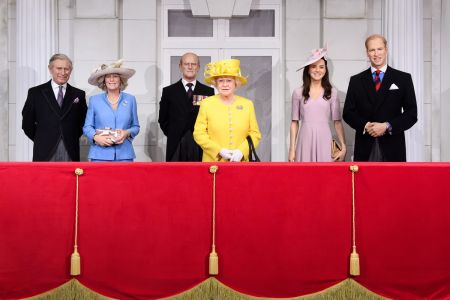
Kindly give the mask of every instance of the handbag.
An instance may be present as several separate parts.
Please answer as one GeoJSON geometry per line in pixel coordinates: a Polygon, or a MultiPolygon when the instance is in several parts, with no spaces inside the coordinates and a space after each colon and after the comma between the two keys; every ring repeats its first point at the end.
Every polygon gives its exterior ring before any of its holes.
{"type": "Polygon", "coordinates": [[[333,139],[332,138],[331,147],[331,157],[334,159],[339,153],[342,149],[340,144],[339,144],[337,140],[333,139]]]}
{"type": "Polygon", "coordinates": [[[257,154],[252,140],[250,136],[246,136],[248,137],[246,138],[248,142],[249,148],[249,162],[260,162],[260,160],[257,154]]]}

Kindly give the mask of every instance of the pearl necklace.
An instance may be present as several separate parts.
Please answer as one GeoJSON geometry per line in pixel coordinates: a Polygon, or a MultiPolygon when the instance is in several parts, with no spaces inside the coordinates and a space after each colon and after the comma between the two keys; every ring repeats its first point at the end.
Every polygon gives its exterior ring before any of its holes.
{"type": "Polygon", "coordinates": [[[107,95],[107,99],[110,104],[110,105],[114,106],[115,105],[119,102],[120,97],[120,93],[119,95],[115,101],[114,100],[112,101],[110,100],[109,95],[107,95]]]}

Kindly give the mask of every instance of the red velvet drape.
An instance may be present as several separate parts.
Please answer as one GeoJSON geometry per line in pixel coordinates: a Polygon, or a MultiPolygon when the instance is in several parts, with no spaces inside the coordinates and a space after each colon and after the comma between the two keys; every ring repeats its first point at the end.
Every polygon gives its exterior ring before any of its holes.
{"type": "MultiPolygon", "coordinates": [[[[79,250],[82,260],[80,282],[103,295],[123,299],[153,299],[177,294],[206,279],[211,239],[212,177],[208,170],[211,164],[167,163],[0,163],[0,299],[11,299],[35,295],[59,286],[70,279],[69,270],[70,255],[73,251],[75,204],[75,168],[80,167],[86,172],[79,179],[79,250]]],[[[216,243],[219,260],[218,280],[236,290],[251,295],[269,297],[290,297],[320,291],[349,277],[348,263],[351,250],[351,174],[348,163],[332,164],[243,163],[239,164],[220,164],[216,177],[216,243]]],[[[375,164],[358,163],[360,168],[355,177],[356,195],[356,241],[361,263],[361,276],[353,278],[377,294],[397,299],[446,299],[450,297],[450,183],[450,164],[442,163],[375,164]]]]}

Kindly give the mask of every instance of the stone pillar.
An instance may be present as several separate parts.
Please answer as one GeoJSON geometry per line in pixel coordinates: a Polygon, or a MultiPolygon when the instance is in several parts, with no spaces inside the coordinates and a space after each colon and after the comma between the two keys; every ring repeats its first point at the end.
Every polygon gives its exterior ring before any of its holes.
{"type": "Polygon", "coordinates": [[[0,86],[0,132],[3,132],[0,136],[0,161],[8,161],[9,151],[9,129],[8,125],[9,113],[8,81],[8,11],[8,5],[7,1],[1,1],[0,4],[0,82],[3,82],[0,86]]]}
{"type": "Polygon", "coordinates": [[[16,78],[11,78],[11,80],[16,80],[16,91],[17,95],[16,106],[16,161],[32,161],[32,154],[33,142],[26,137],[21,128],[22,117],[21,112],[27,96],[27,92],[29,88],[43,83],[49,80],[50,76],[48,70],[48,61],[52,54],[55,53],[57,42],[57,30],[56,25],[57,5],[55,0],[21,0],[16,2],[16,15],[17,29],[16,40],[17,44],[16,49],[16,78]]]}
{"type": "Polygon", "coordinates": [[[423,29],[423,4],[422,0],[385,0],[382,20],[382,24],[385,36],[388,42],[388,64],[397,69],[410,73],[412,76],[416,95],[418,111],[418,122],[410,129],[405,133],[406,139],[407,157],[407,161],[424,161],[425,140],[424,119],[424,82],[423,29]]]}
{"type": "Polygon", "coordinates": [[[433,0],[432,5],[432,78],[432,109],[431,113],[432,139],[432,161],[443,161],[447,162],[450,161],[450,137],[448,133],[450,126],[450,105],[449,101],[450,97],[450,58],[448,54],[448,50],[450,46],[450,0],[433,0]]]}

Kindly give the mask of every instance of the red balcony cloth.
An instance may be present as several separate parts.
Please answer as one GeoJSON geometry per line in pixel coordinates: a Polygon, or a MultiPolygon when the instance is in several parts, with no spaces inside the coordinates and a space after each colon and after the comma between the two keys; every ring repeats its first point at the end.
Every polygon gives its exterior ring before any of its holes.
{"type": "MultiPolygon", "coordinates": [[[[73,251],[75,194],[75,168],[80,167],[86,172],[79,179],[79,250],[81,257],[81,275],[76,277],[82,284],[103,295],[123,299],[155,299],[180,293],[208,278],[208,261],[211,239],[212,179],[207,163],[0,163],[0,299],[13,299],[39,294],[59,286],[72,278],[69,274],[70,256],[73,251]]],[[[314,164],[262,163],[219,164],[216,180],[217,213],[216,244],[219,257],[219,281],[245,294],[266,297],[292,297],[320,291],[348,278],[349,255],[351,251],[351,175],[348,163],[314,164]]],[[[361,276],[353,278],[377,294],[396,299],[447,299],[450,295],[450,184],[450,163],[358,163],[360,170],[355,176],[356,194],[357,250],[360,256],[361,276]]]]}

